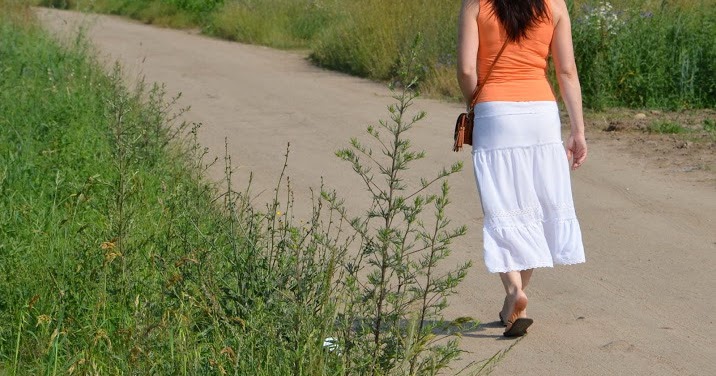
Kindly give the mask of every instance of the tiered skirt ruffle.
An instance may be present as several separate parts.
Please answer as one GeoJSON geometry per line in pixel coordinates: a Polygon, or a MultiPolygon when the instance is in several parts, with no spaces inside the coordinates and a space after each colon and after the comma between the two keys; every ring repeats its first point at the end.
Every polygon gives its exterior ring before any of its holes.
{"type": "Polygon", "coordinates": [[[475,127],[473,143],[473,162],[484,215],[484,260],[489,272],[503,272],[523,270],[539,267],[551,267],[556,264],[577,264],[585,261],[581,232],[573,204],[568,162],[561,138],[559,114],[555,102],[485,102],[477,105],[475,111],[475,127]]]}

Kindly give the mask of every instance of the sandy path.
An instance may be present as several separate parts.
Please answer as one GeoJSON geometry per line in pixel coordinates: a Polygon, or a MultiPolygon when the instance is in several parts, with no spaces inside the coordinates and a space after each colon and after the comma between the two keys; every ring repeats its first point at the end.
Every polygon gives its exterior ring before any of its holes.
{"type": "MultiPolygon", "coordinates": [[[[531,331],[495,369],[496,375],[711,375],[716,374],[716,346],[713,313],[716,309],[716,188],[679,175],[666,177],[648,168],[644,162],[620,155],[603,143],[592,142],[589,162],[573,175],[574,195],[584,234],[588,263],[579,266],[537,270],[530,289],[530,314],[537,322],[531,331]]],[[[235,179],[241,185],[250,170],[255,172],[254,192],[270,189],[282,164],[283,145],[290,140],[292,151],[289,171],[298,198],[308,197],[308,187],[316,187],[323,176],[327,185],[336,188],[346,197],[364,197],[358,178],[332,152],[347,143],[350,136],[363,136],[364,126],[386,116],[385,105],[391,102],[383,85],[317,69],[297,54],[215,40],[179,31],[155,28],[111,17],[88,16],[39,9],[40,18],[53,31],[72,31],[82,19],[89,28],[88,34],[102,55],[121,61],[130,76],[145,74],[148,80],[165,82],[170,93],[183,92],[182,103],[192,105],[189,119],[204,123],[199,139],[214,155],[223,156],[225,137],[235,165],[243,165],[235,179]]],[[[451,180],[453,201],[467,204],[452,207],[453,223],[468,223],[470,234],[457,242],[452,263],[471,259],[476,263],[449,309],[450,317],[473,316],[487,323],[464,337],[465,362],[485,358],[513,343],[500,338],[502,330],[494,322],[503,296],[497,276],[487,274],[481,260],[481,215],[470,168],[451,180]]],[[[461,158],[469,166],[470,152],[450,153],[450,129],[459,106],[422,99],[415,105],[429,115],[411,135],[415,145],[428,151],[428,158],[413,171],[430,177],[439,168],[461,158]]],[[[362,201],[357,199],[350,206],[360,211],[362,201]]]]}

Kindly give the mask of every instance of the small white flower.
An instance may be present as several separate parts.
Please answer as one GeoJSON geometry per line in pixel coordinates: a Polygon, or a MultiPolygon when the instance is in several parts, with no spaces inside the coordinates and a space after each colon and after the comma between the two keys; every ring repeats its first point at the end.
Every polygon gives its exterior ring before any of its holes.
{"type": "Polygon", "coordinates": [[[338,340],[332,337],[328,337],[324,339],[323,346],[326,349],[330,352],[335,352],[340,355],[340,349],[338,344],[338,340]]]}
{"type": "Polygon", "coordinates": [[[596,27],[608,31],[606,32],[612,35],[616,35],[618,30],[624,23],[619,17],[618,12],[615,11],[611,3],[607,1],[602,1],[595,7],[586,8],[586,12],[583,16],[583,21],[596,27]]]}

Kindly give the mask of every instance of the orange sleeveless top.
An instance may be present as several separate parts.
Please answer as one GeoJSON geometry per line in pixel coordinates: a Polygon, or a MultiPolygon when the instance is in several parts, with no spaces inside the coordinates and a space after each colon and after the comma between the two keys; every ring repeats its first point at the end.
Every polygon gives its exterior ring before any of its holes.
{"type": "MultiPolygon", "coordinates": [[[[539,22],[529,31],[526,38],[517,43],[510,42],[497,62],[477,101],[477,103],[491,101],[555,101],[555,96],[546,76],[547,60],[554,29],[551,17],[551,11],[550,0],[545,0],[549,19],[539,22]]],[[[498,52],[507,38],[505,30],[494,13],[490,0],[480,0],[480,5],[478,19],[479,41],[478,56],[478,83],[481,84],[498,52]]]]}

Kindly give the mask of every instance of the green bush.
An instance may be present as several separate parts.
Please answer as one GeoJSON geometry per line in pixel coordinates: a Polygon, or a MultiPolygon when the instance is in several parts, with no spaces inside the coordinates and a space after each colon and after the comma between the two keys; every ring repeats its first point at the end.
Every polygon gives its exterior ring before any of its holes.
{"type": "Polygon", "coordinates": [[[175,7],[179,9],[185,10],[194,13],[202,13],[211,11],[215,9],[222,4],[225,0],[162,0],[162,1],[175,7]]]}
{"type": "Polygon", "coordinates": [[[39,0],[38,5],[46,7],[48,7],[60,9],[70,9],[75,7],[77,3],[73,0],[39,0]]]}
{"type": "Polygon", "coordinates": [[[617,106],[635,107],[692,108],[716,106],[716,44],[713,37],[716,32],[716,9],[695,7],[673,8],[665,5],[654,10],[628,9],[618,10],[604,1],[595,5],[586,5],[572,11],[573,21],[575,52],[586,105],[593,108],[617,106]]]}

